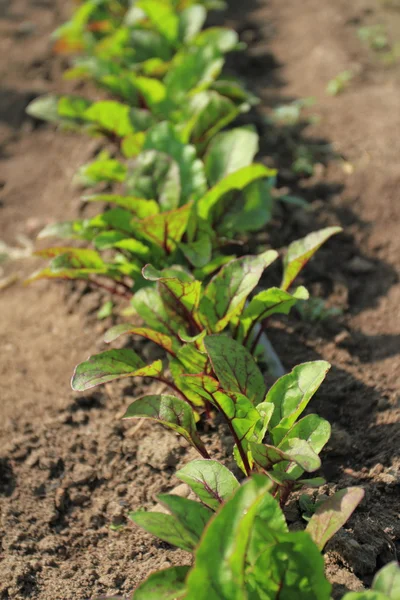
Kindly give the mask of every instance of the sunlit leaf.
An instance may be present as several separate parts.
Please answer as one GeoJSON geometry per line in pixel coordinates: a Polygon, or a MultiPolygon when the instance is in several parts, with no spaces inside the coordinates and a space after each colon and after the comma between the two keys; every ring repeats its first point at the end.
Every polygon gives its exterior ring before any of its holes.
{"type": "Polygon", "coordinates": [[[312,233],[300,240],[293,242],[289,247],[284,260],[284,272],[281,287],[284,290],[289,289],[294,280],[307,263],[322,245],[332,236],[342,231],[341,227],[328,227],[328,228],[312,233]]]}
{"type": "Polygon", "coordinates": [[[364,492],[363,488],[351,487],[339,491],[318,507],[308,523],[306,530],[311,536],[313,540],[321,551],[329,540],[347,521],[358,505],[364,497],[364,492]]]}
{"type": "Polygon", "coordinates": [[[239,488],[239,484],[233,473],[220,463],[214,460],[194,460],[186,465],[176,473],[176,477],[188,485],[199,498],[202,503],[214,510],[218,509],[220,505],[224,502],[239,488]]]}
{"type": "Polygon", "coordinates": [[[158,360],[147,366],[138,355],[131,350],[126,349],[114,350],[115,349],[91,356],[88,360],[78,365],[75,370],[72,380],[72,388],[76,391],[84,391],[103,383],[123,378],[140,376],[143,377],[156,377],[160,375],[162,371],[162,362],[158,360]]]}
{"type": "Polygon", "coordinates": [[[178,566],[164,569],[152,574],[142,583],[135,590],[132,600],[179,600],[184,597],[186,589],[185,581],[190,567],[186,566],[178,566]]]}
{"type": "Polygon", "coordinates": [[[154,420],[171,429],[182,436],[204,456],[205,452],[204,445],[197,433],[194,415],[192,408],[183,400],[174,396],[166,395],[149,395],[136,399],[128,408],[123,419],[140,418],[148,418],[154,420]]]}

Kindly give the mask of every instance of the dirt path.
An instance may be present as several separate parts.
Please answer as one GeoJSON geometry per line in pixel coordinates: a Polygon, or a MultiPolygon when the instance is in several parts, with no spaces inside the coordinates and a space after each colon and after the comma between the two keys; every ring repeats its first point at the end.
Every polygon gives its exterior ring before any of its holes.
{"type": "MultiPolygon", "coordinates": [[[[307,272],[307,284],[330,303],[345,310],[345,317],[313,325],[297,317],[272,323],[271,336],[287,367],[320,355],[333,363],[333,371],[313,408],[334,422],[334,435],[323,464],[327,480],[338,486],[360,484],[366,487],[366,500],[348,529],[335,538],[327,555],[328,569],[339,598],[345,587],[353,590],[369,583],[376,569],[393,557],[400,538],[399,508],[400,296],[399,278],[400,234],[399,182],[400,64],[384,70],[375,54],[357,39],[358,26],[386,22],[392,40],[400,39],[400,13],[373,0],[336,1],[322,0],[248,2],[244,17],[242,2],[232,2],[229,18],[249,44],[249,54],[235,65],[263,97],[263,111],[284,101],[313,96],[319,123],[295,133],[296,144],[319,149],[315,176],[299,180],[289,172],[293,149],[279,128],[259,122],[265,152],[280,166],[280,184],[310,200],[310,212],[283,208],[268,231],[274,244],[282,245],[325,223],[340,223],[346,231],[323,251],[307,272]],[[356,74],[347,91],[332,98],[324,92],[329,80],[350,67],[356,74]],[[340,159],[320,153],[329,142],[340,159]]],[[[68,384],[74,364],[101,348],[101,335],[111,322],[98,322],[95,314],[102,301],[101,295],[49,283],[23,288],[19,281],[37,266],[33,259],[3,262],[1,280],[17,276],[20,280],[0,291],[0,375],[2,383],[0,415],[0,506],[1,512],[0,599],[83,600],[99,593],[128,593],[151,569],[187,561],[188,557],[130,526],[116,532],[109,527],[126,523],[126,511],[153,504],[155,494],[170,489],[179,482],[172,476],[178,466],[190,460],[190,452],[171,435],[150,425],[137,430],[118,419],[131,398],[140,394],[140,387],[110,386],[90,396],[73,395],[68,384]]],[[[0,95],[0,239],[15,247],[21,234],[31,240],[45,222],[70,218],[79,213],[79,195],[71,183],[72,174],[94,151],[93,142],[37,126],[24,116],[25,105],[39,93],[66,89],[61,80],[61,61],[51,57],[47,35],[66,17],[67,3],[41,0],[0,0],[0,73],[3,85],[0,95]]],[[[296,527],[300,516],[293,504],[288,516],[296,527]]],[[[218,434],[209,438],[217,445],[218,434]]]]}

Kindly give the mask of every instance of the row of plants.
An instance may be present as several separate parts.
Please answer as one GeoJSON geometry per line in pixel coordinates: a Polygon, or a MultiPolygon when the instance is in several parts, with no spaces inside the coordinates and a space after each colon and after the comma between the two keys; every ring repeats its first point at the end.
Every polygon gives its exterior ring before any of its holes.
{"type": "MultiPolygon", "coordinates": [[[[209,9],[223,8],[219,1],[163,0],[87,0],[79,4],[71,20],[55,32],[56,51],[73,55],[65,77],[89,80],[97,85],[101,99],[93,101],[83,96],[49,96],[35,100],[27,110],[32,116],[58,123],[63,128],[103,138],[106,149],[78,171],[77,182],[93,191],[83,197],[86,202],[105,203],[103,210],[93,218],[63,222],[47,227],[40,236],[79,241],[73,245],[53,246],[36,253],[51,260],[48,266],[30,278],[79,279],[126,298],[137,322],[119,324],[106,333],[108,344],[125,334],[142,337],[161,348],[165,356],[148,364],[130,348],[107,350],[76,366],[71,386],[79,392],[121,378],[144,377],[162,382],[171,393],[141,396],[128,407],[124,419],[152,419],[184,437],[200,455],[175,474],[192,489],[198,501],[170,494],[158,496],[169,514],[138,511],[129,515],[136,524],[167,542],[194,554],[191,566],[172,567],[150,575],[133,593],[133,600],[213,599],[232,600],[282,599],[329,600],[332,588],[325,576],[322,552],[328,540],[340,529],[363,498],[363,489],[348,487],[313,507],[305,531],[289,532],[283,510],[293,491],[322,486],[323,478],[308,476],[321,468],[320,453],[330,437],[330,423],[313,413],[304,413],[331,366],[324,361],[306,362],[281,375],[264,332],[271,315],[285,314],[308,297],[307,289],[294,283],[313,255],[340,228],[328,228],[291,243],[283,259],[281,285],[267,288],[268,268],[278,257],[278,252],[261,246],[256,256],[243,253],[249,238],[266,226],[272,215],[276,171],[254,161],[259,147],[255,128],[235,126],[235,120],[258,101],[240,82],[224,73],[225,54],[242,49],[236,32],[222,27],[204,27],[209,9]],[[201,435],[205,421],[212,425],[216,419],[224,420],[232,438],[237,469],[234,473],[211,455],[201,435]],[[265,371],[280,378],[267,390],[265,371]]],[[[399,569],[393,562],[378,574],[370,591],[346,594],[345,600],[396,600],[400,583],[399,569]]]]}

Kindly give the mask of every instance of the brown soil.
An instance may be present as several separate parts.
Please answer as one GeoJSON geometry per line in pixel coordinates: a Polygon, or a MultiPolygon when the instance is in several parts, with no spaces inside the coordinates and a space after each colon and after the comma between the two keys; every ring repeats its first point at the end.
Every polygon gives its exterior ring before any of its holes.
{"type": "MultiPolygon", "coordinates": [[[[290,100],[312,96],[317,100],[311,112],[320,116],[319,123],[287,132],[256,117],[263,136],[263,152],[280,167],[279,185],[310,201],[309,211],[282,206],[268,232],[274,246],[282,246],[323,224],[340,223],[346,232],[331,241],[307,269],[305,283],[330,305],[345,309],[342,317],[312,324],[296,315],[271,323],[271,338],[286,367],[321,356],[334,364],[330,376],[312,407],[333,422],[333,436],[322,463],[330,489],[358,484],[366,489],[366,497],[349,526],[332,540],[326,554],[328,574],[335,585],[336,597],[369,584],[377,568],[396,557],[400,541],[399,369],[400,365],[399,202],[400,63],[385,69],[376,54],[357,39],[358,26],[385,23],[392,41],[400,40],[400,15],[394,2],[327,0],[256,0],[232,3],[227,20],[238,28],[250,51],[233,65],[262,96],[261,113],[290,100]],[[313,150],[317,164],[314,177],[298,179],[288,170],[298,145],[313,150]],[[324,93],[328,81],[349,67],[356,73],[346,92],[333,98],[324,93]]],[[[176,437],[151,425],[133,426],[119,420],[130,399],[144,392],[144,384],[107,386],[88,396],[71,393],[68,382],[75,364],[102,347],[102,334],[112,321],[99,322],[95,316],[104,295],[48,282],[24,288],[20,281],[38,265],[36,259],[19,259],[2,263],[0,300],[2,401],[1,406],[0,494],[1,520],[0,599],[77,600],[110,593],[128,594],[150,570],[189,560],[188,556],[129,525],[115,532],[109,526],[125,524],[128,510],[153,506],[155,495],[178,485],[173,472],[193,455],[176,437]]],[[[39,93],[68,89],[61,79],[62,61],[51,56],[48,35],[66,16],[68,7],[60,0],[0,0],[0,71],[3,89],[0,93],[1,240],[16,248],[21,234],[32,240],[44,223],[74,217],[81,211],[78,191],[70,184],[73,173],[93,152],[96,144],[78,136],[61,134],[24,116],[25,105],[39,93]]],[[[209,434],[210,445],[220,458],[227,454],[218,432],[209,434]]],[[[300,526],[297,504],[288,506],[288,517],[295,527],[300,526]]]]}

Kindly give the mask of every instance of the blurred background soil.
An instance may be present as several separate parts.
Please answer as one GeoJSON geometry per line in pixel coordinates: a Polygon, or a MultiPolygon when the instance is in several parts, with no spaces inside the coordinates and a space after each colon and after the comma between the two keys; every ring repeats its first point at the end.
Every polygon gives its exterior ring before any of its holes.
{"type": "MultiPolygon", "coordinates": [[[[250,116],[262,135],[261,159],[280,168],[279,188],[309,201],[307,210],[280,204],[267,233],[272,245],[279,248],[319,226],[341,224],[345,232],[329,243],[305,271],[305,284],[330,307],[340,309],[342,314],[322,320],[303,319],[295,312],[289,319],[272,321],[270,336],[286,368],[320,357],[330,361],[334,367],[311,408],[333,422],[333,437],[323,457],[323,472],[331,488],[362,484],[367,497],[346,529],[333,538],[326,552],[327,569],[338,599],[346,589],[357,590],[370,583],[375,571],[400,552],[400,280],[400,58],[386,59],[358,37],[360,27],[384,26],[390,53],[400,41],[400,6],[396,0],[335,0],[254,0],[231,2],[223,21],[237,28],[249,51],[232,61],[234,69],[263,99],[257,113],[250,116]],[[298,124],[288,128],[270,119],[276,106],[311,97],[316,101],[298,124]],[[327,95],[327,84],[345,71],[351,71],[351,79],[340,95],[327,95]],[[312,174],[294,174],[291,166],[300,155],[312,164],[312,174]]],[[[83,287],[44,281],[24,288],[21,281],[41,263],[29,256],[38,230],[48,223],[81,215],[80,191],[72,186],[72,174],[98,149],[98,141],[55,131],[51,126],[39,124],[25,115],[26,104],[39,94],[74,90],[62,79],[63,59],[52,55],[49,34],[66,19],[72,6],[60,0],[0,0],[0,379],[1,383],[0,426],[0,599],[83,600],[100,593],[127,595],[151,570],[188,561],[189,557],[126,523],[127,511],[154,505],[156,493],[168,491],[178,484],[173,472],[192,457],[192,451],[170,433],[152,426],[120,422],[128,402],[149,388],[142,383],[105,386],[91,395],[72,394],[69,382],[75,364],[103,347],[102,336],[113,320],[99,321],[96,315],[106,296],[83,287]]],[[[208,443],[221,459],[228,457],[222,430],[207,433],[208,443]]],[[[297,504],[293,501],[286,514],[293,527],[302,526],[297,504]]],[[[153,350],[141,343],[144,353],[153,350]]]]}

